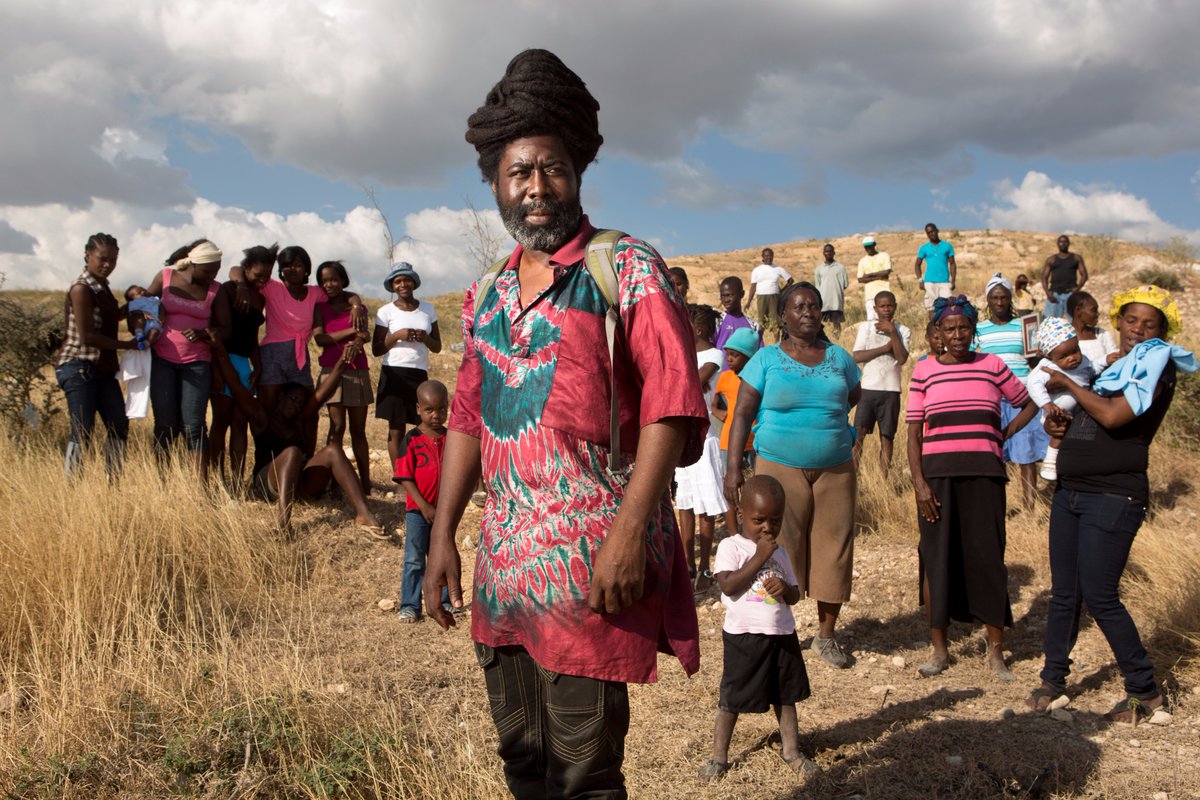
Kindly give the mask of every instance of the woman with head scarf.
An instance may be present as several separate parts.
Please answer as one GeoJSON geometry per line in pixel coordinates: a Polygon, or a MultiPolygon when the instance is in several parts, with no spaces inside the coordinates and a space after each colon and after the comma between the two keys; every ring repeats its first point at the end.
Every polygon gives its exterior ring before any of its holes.
{"type": "Polygon", "coordinates": [[[397,296],[394,301],[381,307],[376,316],[372,342],[372,355],[383,357],[377,394],[376,417],[387,421],[389,459],[392,464],[400,457],[406,424],[416,425],[420,422],[416,408],[418,386],[429,379],[429,353],[440,353],[442,345],[437,313],[432,304],[415,298],[415,292],[421,285],[421,278],[410,263],[398,262],[384,280],[384,288],[397,296]]]}
{"type": "Polygon", "coordinates": [[[1044,642],[1045,656],[1041,685],[1032,691],[1027,703],[1033,710],[1045,710],[1056,697],[1065,693],[1071,651],[1077,638],[1080,613],[1084,603],[1109,643],[1124,679],[1125,696],[1106,716],[1107,720],[1136,723],[1147,719],[1164,704],[1152,663],[1142,643],[1136,625],[1119,597],[1119,584],[1134,538],[1146,515],[1149,493],[1147,474],[1149,447],[1173,399],[1178,371],[1195,372],[1198,362],[1190,352],[1165,342],[1183,330],[1179,309],[1169,293],[1156,286],[1144,286],[1115,295],[1109,317],[1118,334],[1119,359],[1104,372],[1090,390],[1056,375],[1046,386],[1052,391],[1070,391],[1080,406],[1068,423],[1047,419],[1046,426],[1051,435],[1063,437],[1057,466],[1058,480],[1050,516],[1049,545],[1052,585],[1044,642]]]}
{"type": "Polygon", "coordinates": [[[215,333],[224,340],[230,333],[230,306],[216,279],[221,267],[223,253],[211,240],[199,239],[173,252],[146,292],[151,296],[161,297],[164,316],[162,334],[154,344],[150,383],[150,400],[153,411],[155,447],[160,453],[165,452],[181,435],[203,478],[207,478],[207,434],[206,413],[212,382],[211,334],[215,333]]]}
{"type": "Polygon", "coordinates": [[[950,663],[946,633],[950,620],[984,623],[987,630],[989,668],[1002,682],[1014,679],[1003,658],[1003,629],[1012,625],[1005,562],[1006,478],[999,445],[1031,420],[1037,409],[1021,382],[998,355],[971,351],[978,314],[964,295],[953,299],[936,298],[933,311],[945,348],[944,353],[920,361],[914,369],[908,396],[908,456],[918,513],[920,592],[929,615],[933,648],[932,659],[918,668],[926,678],[943,672],[950,663]],[[1008,404],[1021,410],[1010,420],[1002,423],[1002,407],[1008,404]]]}
{"type": "MultiPolygon", "coordinates": [[[[978,322],[975,336],[974,349],[999,356],[1023,385],[1031,371],[1025,355],[1025,343],[1022,325],[1013,312],[1013,284],[997,272],[989,281],[985,290],[989,317],[978,322]]],[[[1031,421],[1003,443],[1003,461],[1019,465],[1025,508],[1033,508],[1036,489],[1037,465],[1044,455],[1049,444],[1048,438],[1039,423],[1031,421]]],[[[1006,403],[1001,403],[1001,425],[1006,426],[1017,414],[1017,409],[1006,403]]]]}
{"type": "Polygon", "coordinates": [[[845,668],[849,661],[833,634],[841,606],[850,598],[853,569],[853,537],[857,484],[852,452],[854,436],[846,415],[861,397],[860,374],[852,354],[824,338],[821,322],[822,296],[808,281],[791,284],[780,294],[779,311],[785,335],[780,343],[760,349],[744,368],[728,439],[725,491],[729,503],[736,507],[742,480],[742,453],[753,424],[757,454],[756,473],[775,476],[786,489],[787,504],[779,543],[790,555],[802,594],[817,600],[819,627],[811,648],[823,661],[836,668],[845,668]]]}

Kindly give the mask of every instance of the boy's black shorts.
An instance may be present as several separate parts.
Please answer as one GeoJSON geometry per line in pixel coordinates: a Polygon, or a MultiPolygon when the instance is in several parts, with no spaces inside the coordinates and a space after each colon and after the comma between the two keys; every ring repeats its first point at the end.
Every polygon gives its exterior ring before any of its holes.
{"type": "Polygon", "coordinates": [[[723,631],[724,655],[723,671],[718,704],[720,709],[736,713],[763,713],[775,706],[794,704],[808,698],[811,692],[799,642],[796,634],[772,635],[750,633],[734,634],[723,631]]]}
{"type": "Polygon", "coordinates": [[[855,427],[871,434],[878,422],[880,435],[892,438],[896,435],[900,410],[900,392],[862,389],[860,402],[856,405],[855,427]]]}

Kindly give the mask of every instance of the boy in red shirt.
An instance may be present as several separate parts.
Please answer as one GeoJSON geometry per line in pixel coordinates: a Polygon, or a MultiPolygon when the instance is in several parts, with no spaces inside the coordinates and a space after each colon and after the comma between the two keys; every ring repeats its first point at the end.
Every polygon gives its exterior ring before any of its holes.
{"type": "MultiPolygon", "coordinates": [[[[416,623],[421,617],[422,585],[430,542],[430,533],[439,492],[449,400],[447,387],[439,381],[427,380],[419,385],[416,392],[420,424],[406,435],[401,443],[400,454],[395,463],[394,481],[402,486],[407,494],[403,569],[400,593],[402,599],[398,617],[402,623],[416,623]]],[[[455,612],[449,603],[448,592],[443,588],[442,606],[448,611],[455,612]]]]}

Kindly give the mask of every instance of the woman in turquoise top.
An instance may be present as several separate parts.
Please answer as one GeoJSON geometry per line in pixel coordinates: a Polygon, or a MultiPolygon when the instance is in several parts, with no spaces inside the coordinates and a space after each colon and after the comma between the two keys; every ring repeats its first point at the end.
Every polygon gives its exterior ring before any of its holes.
{"type": "MultiPolygon", "coordinates": [[[[1030,371],[1026,356],[1021,321],[1015,317],[1012,306],[1012,284],[997,272],[989,281],[985,289],[989,318],[978,323],[974,343],[974,350],[999,356],[1023,385],[1030,371]]],[[[1022,482],[1024,505],[1028,510],[1033,507],[1036,490],[1037,463],[1044,457],[1049,440],[1039,420],[1035,418],[1013,436],[1005,440],[1003,447],[1004,461],[1018,465],[1022,482]]],[[[1001,427],[1005,427],[1020,411],[1004,401],[1001,405],[1001,427]]]]}
{"type": "Polygon", "coordinates": [[[740,455],[753,425],[757,455],[756,474],[772,475],[783,484],[788,501],[779,542],[790,556],[802,592],[817,601],[819,628],[811,647],[823,661],[837,668],[847,667],[847,658],[834,638],[834,628],[842,604],[849,599],[851,589],[856,476],[852,455],[854,436],[847,413],[860,399],[859,370],[850,353],[823,337],[821,325],[822,296],[812,284],[803,281],[790,286],[780,295],[779,310],[785,332],[781,343],[760,349],[740,373],[742,381],[732,418],[727,453],[732,453],[726,472],[725,491],[732,508],[737,506],[743,478],[740,455]]]}

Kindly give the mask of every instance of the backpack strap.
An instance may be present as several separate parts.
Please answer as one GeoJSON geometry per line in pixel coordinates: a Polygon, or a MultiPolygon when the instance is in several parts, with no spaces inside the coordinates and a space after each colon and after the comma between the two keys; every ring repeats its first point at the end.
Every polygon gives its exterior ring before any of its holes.
{"type": "Polygon", "coordinates": [[[500,259],[481,276],[477,282],[476,291],[474,298],[474,315],[478,316],[483,301],[489,291],[494,283],[497,276],[508,263],[509,255],[500,259]]]}
{"type": "Polygon", "coordinates": [[[605,315],[605,328],[610,367],[610,449],[607,470],[610,480],[622,485],[627,481],[621,462],[620,431],[618,394],[615,365],[615,341],[620,319],[619,308],[619,283],[615,260],[615,243],[627,234],[616,230],[601,230],[594,235],[588,244],[585,261],[589,273],[597,285],[607,304],[605,315]]]}

